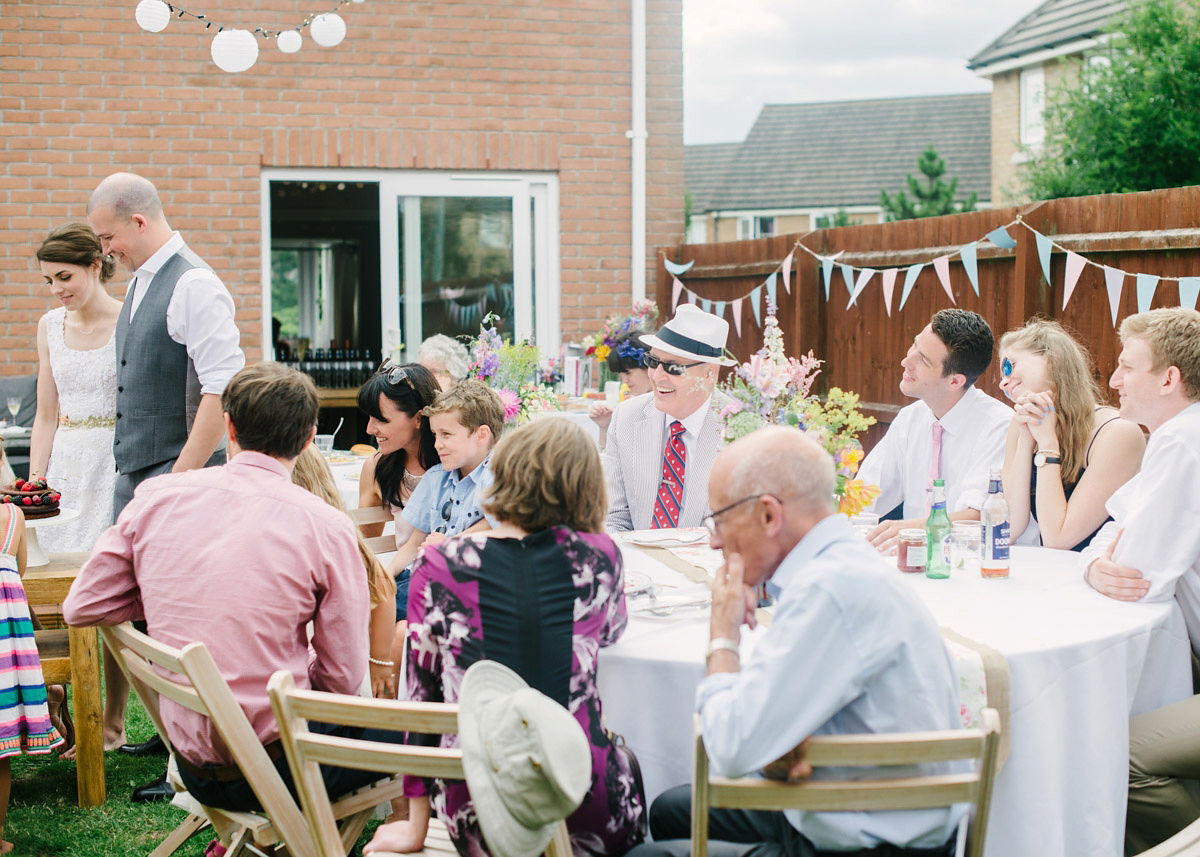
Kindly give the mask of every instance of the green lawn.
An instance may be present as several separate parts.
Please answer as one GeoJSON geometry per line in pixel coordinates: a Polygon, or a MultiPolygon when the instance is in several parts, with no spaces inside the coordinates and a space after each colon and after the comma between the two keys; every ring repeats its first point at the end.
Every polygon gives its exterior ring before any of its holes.
{"type": "MultiPolygon", "coordinates": [[[[77,805],[75,763],[60,761],[56,755],[14,757],[12,793],[4,838],[14,843],[16,857],[145,857],[186,815],[167,801],[135,805],[128,800],[133,789],[152,780],[165,770],[166,757],[136,758],[113,752],[105,753],[107,798],[103,806],[87,810],[77,805]]],[[[135,742],[150,738],[154,729],[136,697],[131,698],[127,720],[128,739],[135,742]]],[[[197,834],[176,853],[182,857],[199,857],[212,837],[211,829],[197,834]]],[[[357,846],[365,844],[377,823],[372,821],[357,846]]]]}

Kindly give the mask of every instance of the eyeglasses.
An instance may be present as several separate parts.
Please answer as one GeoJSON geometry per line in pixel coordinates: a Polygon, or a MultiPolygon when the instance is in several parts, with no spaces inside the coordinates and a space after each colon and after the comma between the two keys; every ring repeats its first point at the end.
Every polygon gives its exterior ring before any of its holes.
{"type": "Polygon", "coordinates": [[[1008,357],[1002,359],[1001,368],[1001,375],[1006,378],[1010,376],[1013,370],[1013,365],[1011,361],[1008,357]]]}
{"type": "Polygon", "coordinates": [[[764,492],[747,496],[716,511],[706,516],[702,519],[702,523],[706,528],[711,536],[717,536],[717,518],[722,515],[743,504],[764,496],[773,496],[764,492]]]}
{"type": "Polygon", "coordinates": [[[407,383],[411,388],[412,384],[408,374],[408,370],[403,366],[392,363],[391,358],[385,358],[377,370],[377,374],[384,374],[387,379],[390,383],[398,385],[402,382],[407,383]]]}
{"type": "Polygon", "coordinates": [[[652,370],[660,366],[670,375],[675,376],[680,376],[684,375],[686,369],[704,364],[703,361],[688,363],[670,362],[661,360],[651,355],[647,354],[644,358],[644,364],[647,370],[652,370]]]}

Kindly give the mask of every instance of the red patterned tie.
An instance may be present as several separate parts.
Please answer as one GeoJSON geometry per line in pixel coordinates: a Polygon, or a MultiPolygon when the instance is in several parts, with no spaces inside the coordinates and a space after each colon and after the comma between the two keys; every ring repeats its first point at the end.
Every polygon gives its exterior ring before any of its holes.
{"type": "Polygon", "coordinates": [[[664,449],[661,485],[656,498],[652,529],[673,528],[678,526],[680,508],[682,503],[685,472],[686,451],[682,436],[685,429],[681,422],[673,421],[670,426],[670,434],[664,449]]]}

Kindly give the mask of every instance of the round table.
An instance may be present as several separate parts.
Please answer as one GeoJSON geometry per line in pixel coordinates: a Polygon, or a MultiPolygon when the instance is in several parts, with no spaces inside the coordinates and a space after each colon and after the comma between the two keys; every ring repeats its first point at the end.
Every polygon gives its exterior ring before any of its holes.
{"type": "MultiPolygon", "coordinates": [[[[990,857],[1021,855],[1094,857],[1122,855],[1128,760],[1128,717],[1191,695],[1190,649],[1182,615],[1175,601],[1131,605],[1105,598],[1085,584],[1078,554],[1047,549],[1014,547],[1011,577],[1005,581],[958,575],[938,582],[919,575],[905,575],[940,625],[1001,652],[1011,673],[1010,754],[995,783],[986,853],[990,857]]],[[[648,797],[691,779],[692,716],[696,686],[705,674],[703,652],[709,636],[706,610],[661,618],[631,612],[629,625],[620,642],[602,651],[598,684],[608,725],[624,736],[641,761],[648,797]]],[[[622,545],[627,569],[647,574],[662,585],[689,586],[684,576],[632,546],[622,545]]],[[[743,657],[749,657],[762,628],[743,634],[743,657]]]]}
{"type": "Polygon", "coordinates": [[[82,514],[79,510],[60,507],[59,514],[53,517],[26,519],[26,568],[45,566],[49,564],[49,558],[40,545],[37,536],[37,530],[43,527],[48,527],[72,521],[78,518],[82,514]]]}

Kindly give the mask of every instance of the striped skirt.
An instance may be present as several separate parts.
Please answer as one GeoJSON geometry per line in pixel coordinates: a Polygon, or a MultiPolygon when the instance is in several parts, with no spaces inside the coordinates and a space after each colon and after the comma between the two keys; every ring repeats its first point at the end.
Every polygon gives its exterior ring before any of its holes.
{"type": "Polygon", "coordinates": [[[34,637],[30,611],[20,579],[15,570],[0,566],[0,758],[22,753],[44,754],[65,741],[51,723],[47,705],[47,694],[34,637]]]}

